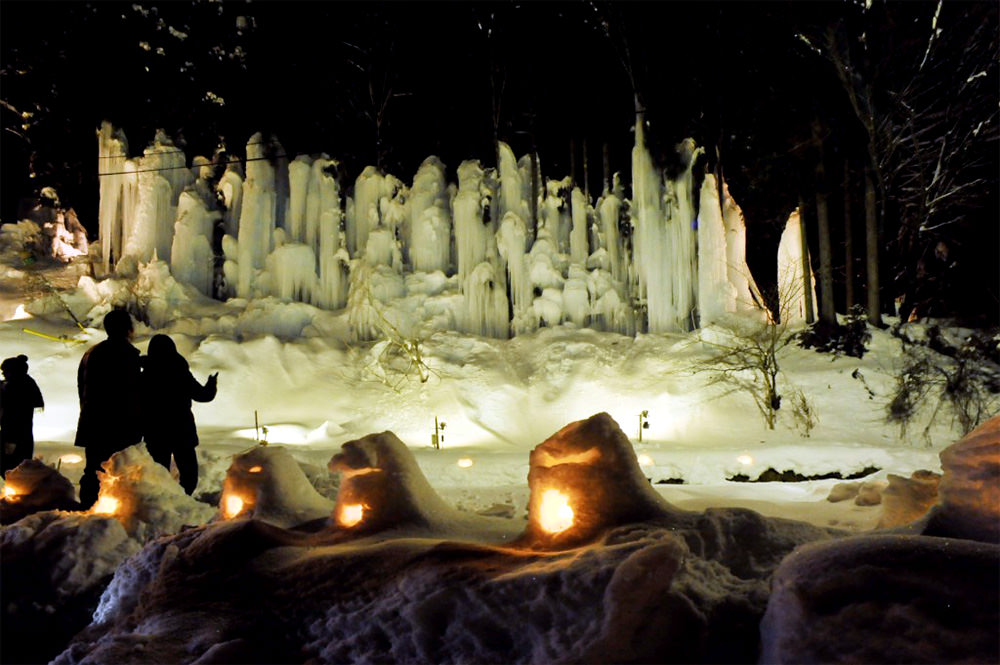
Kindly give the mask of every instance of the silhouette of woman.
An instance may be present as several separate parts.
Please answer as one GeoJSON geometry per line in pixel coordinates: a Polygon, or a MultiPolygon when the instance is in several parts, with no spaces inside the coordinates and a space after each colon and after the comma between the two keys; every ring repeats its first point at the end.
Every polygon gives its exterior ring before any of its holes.
{"type": "Polygon", "coordinates": [[[191,374],[188,363],[177,351],[174,342],[167,335],[157,334],[150,341],[147,355],[143,360],[142,385],[147,402],[143,410],[145,439],[148,451],[155,461],[169,469],[172,456],[179,472],[181,485],[187,494],[192,494],[198,484],[198,465],[195,449],[198,444],[196,425],[191,409],[192,401],[208,402],[214,399],[217,389],[217,373],[211,375],[203,387],[191,374]]]}

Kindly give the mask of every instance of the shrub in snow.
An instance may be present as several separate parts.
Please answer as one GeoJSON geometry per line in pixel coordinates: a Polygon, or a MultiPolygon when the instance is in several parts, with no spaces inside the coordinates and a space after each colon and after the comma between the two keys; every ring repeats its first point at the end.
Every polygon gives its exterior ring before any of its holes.
{"type": "Polygon", "coordinates": [[[297,462],[285,448],[277,446],[256,446],[248,451],[234,456],[225,478],[219,508],[225,518],[248,517],[287,528],[329,517],[334,504],[316,491],[297,462]]]}
{"type": "Polygon", "coordinates": [[[80,506],[76,499],[75,488],[70,481],[53,468],[36,459],[26,460],[6,474],[2,498],[0,498],[0,524],[10,524],[30,514],[46,510],[79,510],[80,506]]]}
{"type": "Polygon", "coordinates": [[[1000,416],[995,416],[941,453],[943,476],[939,489],[941,500],[932,517],[929,532],[996,543],[1000,543],[1000,416]]]}
{"type": "Polygon", "coordinates": [[[103,473],[99,473],[100,487],[98,499],[90,512],[112,515],[121,521],[129,533],[139,541],[144,541],[166,534],[176,533],[186,526],[205,524],[215,515],[215,509],[188,496],[167,469],[153,461],[146,449],[145,444],[140,443],[116,453],[102,465],[103,473]]]}
{"type": "Polygon", "coordinates": [[[608,413],[600,413],[588,419],[569,424],[531,451],[528,480],[530,489],[529,522],[525,535],[529,543],[544,547],[570,547],[592,540],[611,527],[634,522],[643,522],[676,512],[651,486],[641,470],[629,439],[608,413]]]}
{"type": "Polygon", "coordinates": [[[1000,657],[1000,611],[1000,551],[996,546],[953,539],[894,535],[865,535],[832,542],[805,545],[784,560],[776,572],[761,629],[762,648],[759,663],[889,663],[997,662],[1000,657]]]}

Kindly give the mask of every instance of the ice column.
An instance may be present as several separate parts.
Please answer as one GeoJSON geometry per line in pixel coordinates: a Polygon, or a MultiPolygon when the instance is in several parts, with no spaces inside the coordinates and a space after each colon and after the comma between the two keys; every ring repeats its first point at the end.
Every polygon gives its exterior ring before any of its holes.
{"type": "Polygon", "coordinates": [[[461,163],[458,169],[459,190],[452,204],[455,228],[456,253],[457,271],[460,284],[464,286],[466,280],[475,267],[487,259],[488,250],[495,227],[492,223],[485,221],[483,215],[484,205],[488,205],[483,192],[483,179],[484,173],[478,161],[468,160],[461,163]]]}
{"type": "Polygon", "coordinates": [[[580,266],[585,266],[589,253],[588,226],[588,213],[589,203],[581,190],[577,187],[572,189],[571,199],[571,208],[572,230],[570,236],[570,248],[571,262],[580,266]]]}
{"type": "Polygon", "coordinates": [[[450,262],[451,221],[448,209],[448,199],[443,164],[437,157],[429,157],[420,166],[415,176],[409,199],[409,233],[404,233],[404,238],[409,242],[409,258],[414,271],[430,272],[438,270],[448,272],[450,262]]]}
{"type": "Polygon", "coordinates": [[[621,282],[625,276],[625,267],[619,231],[619,218],[622,205],[621,199],[613,193],[608,193],[598,203],[598,214],[600,222],[602,245],[607,252],[612,278],[621,282]]]}
{"type": "Polygon", "coordinates": [[[343,245],[343,237],[341,231],[342,212],[341,214],[339,185],[335,177],[327,169],[334,163],[325,159],[314,161],[307,209],[312,210],[314,199],[318,218],[318,230],[313,232],[312,216],[308,217],[307,234],[307,243],[311,243],[313,235],[318,237],[319,275],[319,286],[313,298],[314,303],[322,307],[337,308],[344,306],[348,287],[349,257],[343,245]]]}
{"type": "Polygon", "coordinates": [[[495,272],[495,266],[487,261],[476,266],[465,282],[466,321],[465,332],[493,338],[508,338],[508,302],[502,284],[495,272]]]}
{"type": "MultiPolygon", "coordinates": [[[[316,260],[314,251],[304,243],[280,243],[266,258],[266,267],[270,282],[270,293],[278,298],[303,302],[311,302],[316,280],[316,260]]],[[[281,241],[284,237],[283,230],[277,229],[275,235],[281,241]]]]}
{"type": "Polygon", "coordinates": [[[722,314],[736,311],[736,293],[728,278],[726,236],[716,180],[714,174],[707,174],[702,184],[697,228],[698,250],[698,281],[700,326],[704,326],[717,321],[722,314]]]}
{"type": "Polygon", "coordinates": [[[123,225],[122,202],[122,193],[125,177],[124,173],[128,150],[128,144],[123,130],[115,129],[109,122],[103,122],[98,132],[99,148],[98,174],[100,179],[99,228],[103,266],[105,272],[110,271],[114,259],[120,258],[122,249],[123,225]]]}
{"type": "Polygon", "coordinates": [[[499,203],[499,212],[498,217],[501,221],[507,212],[514,212],[522,221],[530,219],[529,195],[525,197],[525,183],[530,193],[530,181],[524,183],[521,170],[511,148],[505,142],[498,142],[500,164],[498,166],[500,180],[499,203]]]}
{"type": "Polygon", "coordinates": [[[225,233],[235,238],[237,234],[242,207],[243,187],[242,170],[238,162],[228,163],[224,173],[216,186],[217,191],[221,194],[225,209],[223,216],[223,224],[225,233]]]}
{"type": "Polygon", "coordinates": [[[287,218],[289,237],[293,242],[304,243],[306,238],[305,230],[307,198],[312,170],[312,159],[305,155],[298,155],[288,166],[289,190],[289,200],[287,218]]]}
{"type": "Polygon", "coordinates": [[[764,301],[757,285],[749,269],[746,258],[746,228],[743,213],[729,192],[727,183],[722,182],[722,208],[726,239],[728,279],[733,286],[736,296],[736,311],[755,311],[763,307],[764,301]]]}
{"type": "Polygon", "coordinates": [[[138,161],[138,200],[134,225],[123,254],[144,262],[149,260],[155,254],[161,259],[169,262],[172,243],[177,204],[180,194],[193,179],[191,171],[187,168],[185,155],[162,131],[158,131],[153,143],[144,150],[144,156],[138,161]]]}
{"type": "Polygon", "coordinates": [[[170,257],[171,273],[177,281],[191,284],[203,294],[211,297],[214,275],[214,258],[211,244],[215,223],[221,216],[217,210],[210,210],[211,201],[207,200],[208,186],[207,181],[199,180],[200,187],[190,187],[180,195],[170,257]]]}
{"type": "Polygon", "coordinates": [[[512,331],[516,335],[531,331],[535,326],[535,318],[532,313],[533,290],[526,255],[527,232],[525,223],[514,212],[507,212],[504,217],[497,235],[497,245],[500,256],[506,264],[513,309],[512,331]]]}
{"type": "Polygon", "coordinates": [[[236,292],[239,297],[248,298],[253,297],[253,288],[257,271],[265,267],[266,258],[270,252],[275,222],[276,197],[275,186],[275,170],[266,158],[261,133],[256,133],[247,144],[247,177],[243,190],[243,197],[238,236],[238,278],[236,292]]]}
{"type": "MultiPolygon", "coordinates": [[[[807,317],[803,260],[803,245],[801,231],[800,211],[796,209],[790,216],[780,239],[777,258],[777,279],[779,302],[779,316],[782,322],[792,325],[798,325],[804,323],[807,317]]],[[[811,292],[813,307],[813,319],[816,313],[815,305],[816,301],[813,275],[811,270],[808,288],[811,292]]],[[[810,261],[808,255],[804,259],[810,261]]]]}

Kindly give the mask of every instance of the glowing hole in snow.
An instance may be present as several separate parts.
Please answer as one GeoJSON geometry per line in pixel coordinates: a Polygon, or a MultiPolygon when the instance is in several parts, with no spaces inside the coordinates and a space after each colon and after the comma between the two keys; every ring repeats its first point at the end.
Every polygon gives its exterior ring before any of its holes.
{"type": "Polygon", "coordinates": [[[747,454],[743,454],[737,457],[737,461],[741,464],[746,466],[753,465],[754,461],[753,457],[747,454]]]}
{"type": "Polygon", "coordinates": [[[341,525],[348,528],[356,525],[362,521],[365,508],[363,504],[350,504],[342,506],[338,520],[341,525]]]}
{"type": "Polygon", "coordinates": [[[77,464],[83,461],[83,456],[73,453],[63,455],[59,457],[60,462],[64,464],[77,464]]]}
{"type": "Polygon", "coordinates": [[[564,531],[572,526],[574,521],[574,512],[569,503],[568,497],[558,490],[550,489],[543,492],[541,500],[539,520],[541,528],[546,532],[554,534],[564,531]]]}
{"type": "Polygon", "coordinates": [[[93,508],[93,512],[96,514],[103,514],[112,515],[118,510],[120,502],[116,498],[109,496],[101,496],[93,508]]]}
{"type": "Polygon", "coordinates": [[[224,504],[224,514],[226,518],[233,518],[240,514],[244,506],[244,501],[238,496],[230,495],[226,497],[224,504]]]}
{"type": "Polygon", "coordinates": [[[11,485],[7,484],[3,489],[3,494],[5,498],[12,498],[17,496],[20,494],[19,490],[11,485]]]}
{"type": "Polygon", "coordinates": [[[638,456],[638,463],[642,466],[653,466],[654,462],[652,458],[647,454],[644,453],[638,456]]]}
{"type": "Polygon", "coordinates": [[[457,465],[461,468],[470,468],[473,464],[473,460],[469,458],[461,458],[457,461],[457,465]]]}
{"type": "Polygon", "coordinates": [[[260,465],[251,466],[248,470],[249,473],[258,473],[262,472],[263,468],[260,465]]]}

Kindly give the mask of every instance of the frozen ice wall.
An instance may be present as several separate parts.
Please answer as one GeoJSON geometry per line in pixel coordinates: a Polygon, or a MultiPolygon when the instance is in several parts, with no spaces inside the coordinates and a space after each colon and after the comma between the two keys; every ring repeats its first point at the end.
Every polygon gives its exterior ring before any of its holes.
{"type": "Polygon", "coordinates": [[[455,226],[455,236],[457,272],[460,284],[464,285],[467,278],[477,266],[487,258],[493,235],[496,229],[490,220],[484,220],[484,210],[489,208],[488,193],[484,184],[484,173],[478,161],[469,160],[461,163],[458,169],[459,189],[453,203],[453,211],[455,226]]]}
{"type": "Polygon", "coordinates": [[[727,266],[728,256],[726,244],[726,234],[715,176],[707,173],[702,184],[698,220],[698,282],[700,325],[704,326],[717,321],[722,314],[736,311],[736,288],[728,281],[729,274],[727,266]]]}
{"type": "Polygon", "coordinates": [[[589,253],[588,225],[590,204],[579,187],[574,187],[571,194],[571,211],[572,229],[570,235],[570,249],[571,261],[575,264],[585,266],[589,253]]]}
{"type": "Polygon", "coordinates": [[[109,272],[112,266],[112,261],[121,255],[124,218],[122,203],[124,182],[126,177],[125,167],[128,156],[128,143],[123,131],[115,128],[108,122],[103,122],[98,133],[99,156],[98,171],[100,186],[99,219],[99,231],[104,272],[109,272]]]}
{"type": "Polygon", "coordinates": [[[212,295],[214,272],[214,259],[211,243],[214,226],[221,216],[218,211],[210,208],[212,201],[209,197],[209,186],[205,181],[199,180],[200,187],[191,187],[180,195],[170,257],[171,272],[176,280],[193,285],[203,294],[212,295]]]}

